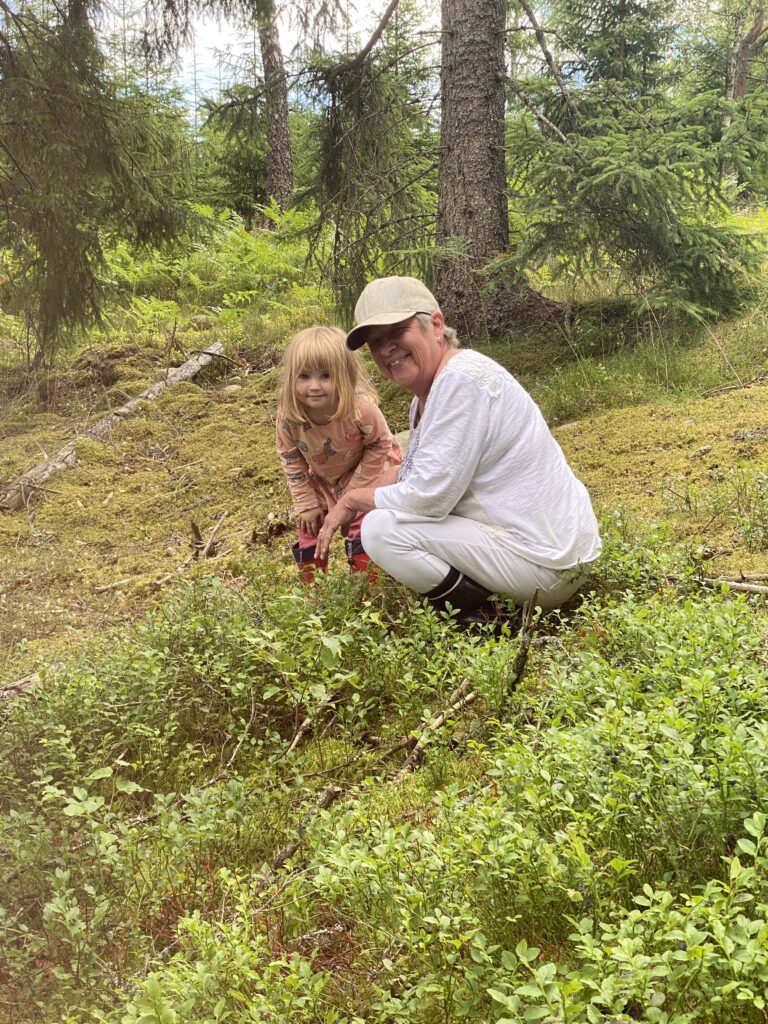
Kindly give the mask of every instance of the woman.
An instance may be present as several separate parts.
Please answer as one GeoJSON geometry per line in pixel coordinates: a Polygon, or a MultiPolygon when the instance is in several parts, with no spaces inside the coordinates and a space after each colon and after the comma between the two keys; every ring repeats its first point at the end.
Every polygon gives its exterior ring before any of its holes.
{"type": "Polygon", "coordinates": [[[373,560],[396,579],[425,596],[439,609],[449,604],[462,618],[482,609],[491,593],[510,595],[519,605],[537,595],[537,604],[546,610],[561,605],[585,582],[586,568],[601,552],[598,527],[586,489],[572,471],[534,401],[506,369],[478,352],[458,349],[455,332],[447,327],[434,295],[420,282],[410,277],[386,277],[371,282],[362,293],[355,309],[356,327],[347,335],[347,346],[354,350],[367,343],[381,373],[415,395],[410,410],[410,444],[399,472],[392,472],[384,485],[349,491],[328,515],[318,536],[318,555],[325,555],[334,531],[363,511],[362,545],[373,560]]]}

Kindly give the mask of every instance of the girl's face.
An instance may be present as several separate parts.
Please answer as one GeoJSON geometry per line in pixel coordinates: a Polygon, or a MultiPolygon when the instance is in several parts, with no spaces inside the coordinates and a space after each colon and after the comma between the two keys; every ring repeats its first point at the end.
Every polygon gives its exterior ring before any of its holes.
{"type": "Polygon", "coordinates": [[[299,404],[305,409],[310,420],[317,422],[328,420],[336,411],[338,407],[338,395],[333,385],[330,373],[324,370],[304,368],[296,377],[295,386],[296,397],[299,404]]]}

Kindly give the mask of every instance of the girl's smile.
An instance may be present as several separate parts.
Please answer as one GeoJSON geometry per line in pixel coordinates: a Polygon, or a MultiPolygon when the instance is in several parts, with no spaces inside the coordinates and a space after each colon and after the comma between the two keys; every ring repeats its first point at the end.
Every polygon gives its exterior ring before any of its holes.
{"type": "Polygon", "coordinates": [[[299,372],[295,382],[295,391],[297,400],[306,410],[311,421],[327,419],[333,416],[338,407],[338,396],[329,372],[312,369],[299,372]]]}

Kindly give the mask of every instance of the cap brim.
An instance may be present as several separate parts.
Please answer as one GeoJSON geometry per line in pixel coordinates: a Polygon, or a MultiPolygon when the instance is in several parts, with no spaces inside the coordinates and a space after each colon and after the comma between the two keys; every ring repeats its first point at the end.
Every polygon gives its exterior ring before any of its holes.
{"type": "Polygon", "coordinates": [[[376,314],[364,320],[353,328],[346,336],[346,344],[349,350],[357,350],[367,343],[369,329],[378,326],[389,326],[408,320],[417,315],[420,310],[398,310],[387,313],[376,314]]]}

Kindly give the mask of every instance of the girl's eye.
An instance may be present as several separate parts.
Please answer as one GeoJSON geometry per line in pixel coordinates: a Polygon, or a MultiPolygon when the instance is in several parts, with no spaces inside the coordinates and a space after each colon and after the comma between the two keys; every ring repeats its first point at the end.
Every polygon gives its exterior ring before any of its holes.
{"type": "Polygon", "coordinates": [[[322,380],[330,380],[331,375],[327,372],[322,372],[320,375],[322,380]]]}
{"type": "Polygon", "coordinates": [[[298,377],[299,380],[306,380],[309,378],[309,374],[305,372],[301,371],[303,372],[299,372],[298,377]]]}

